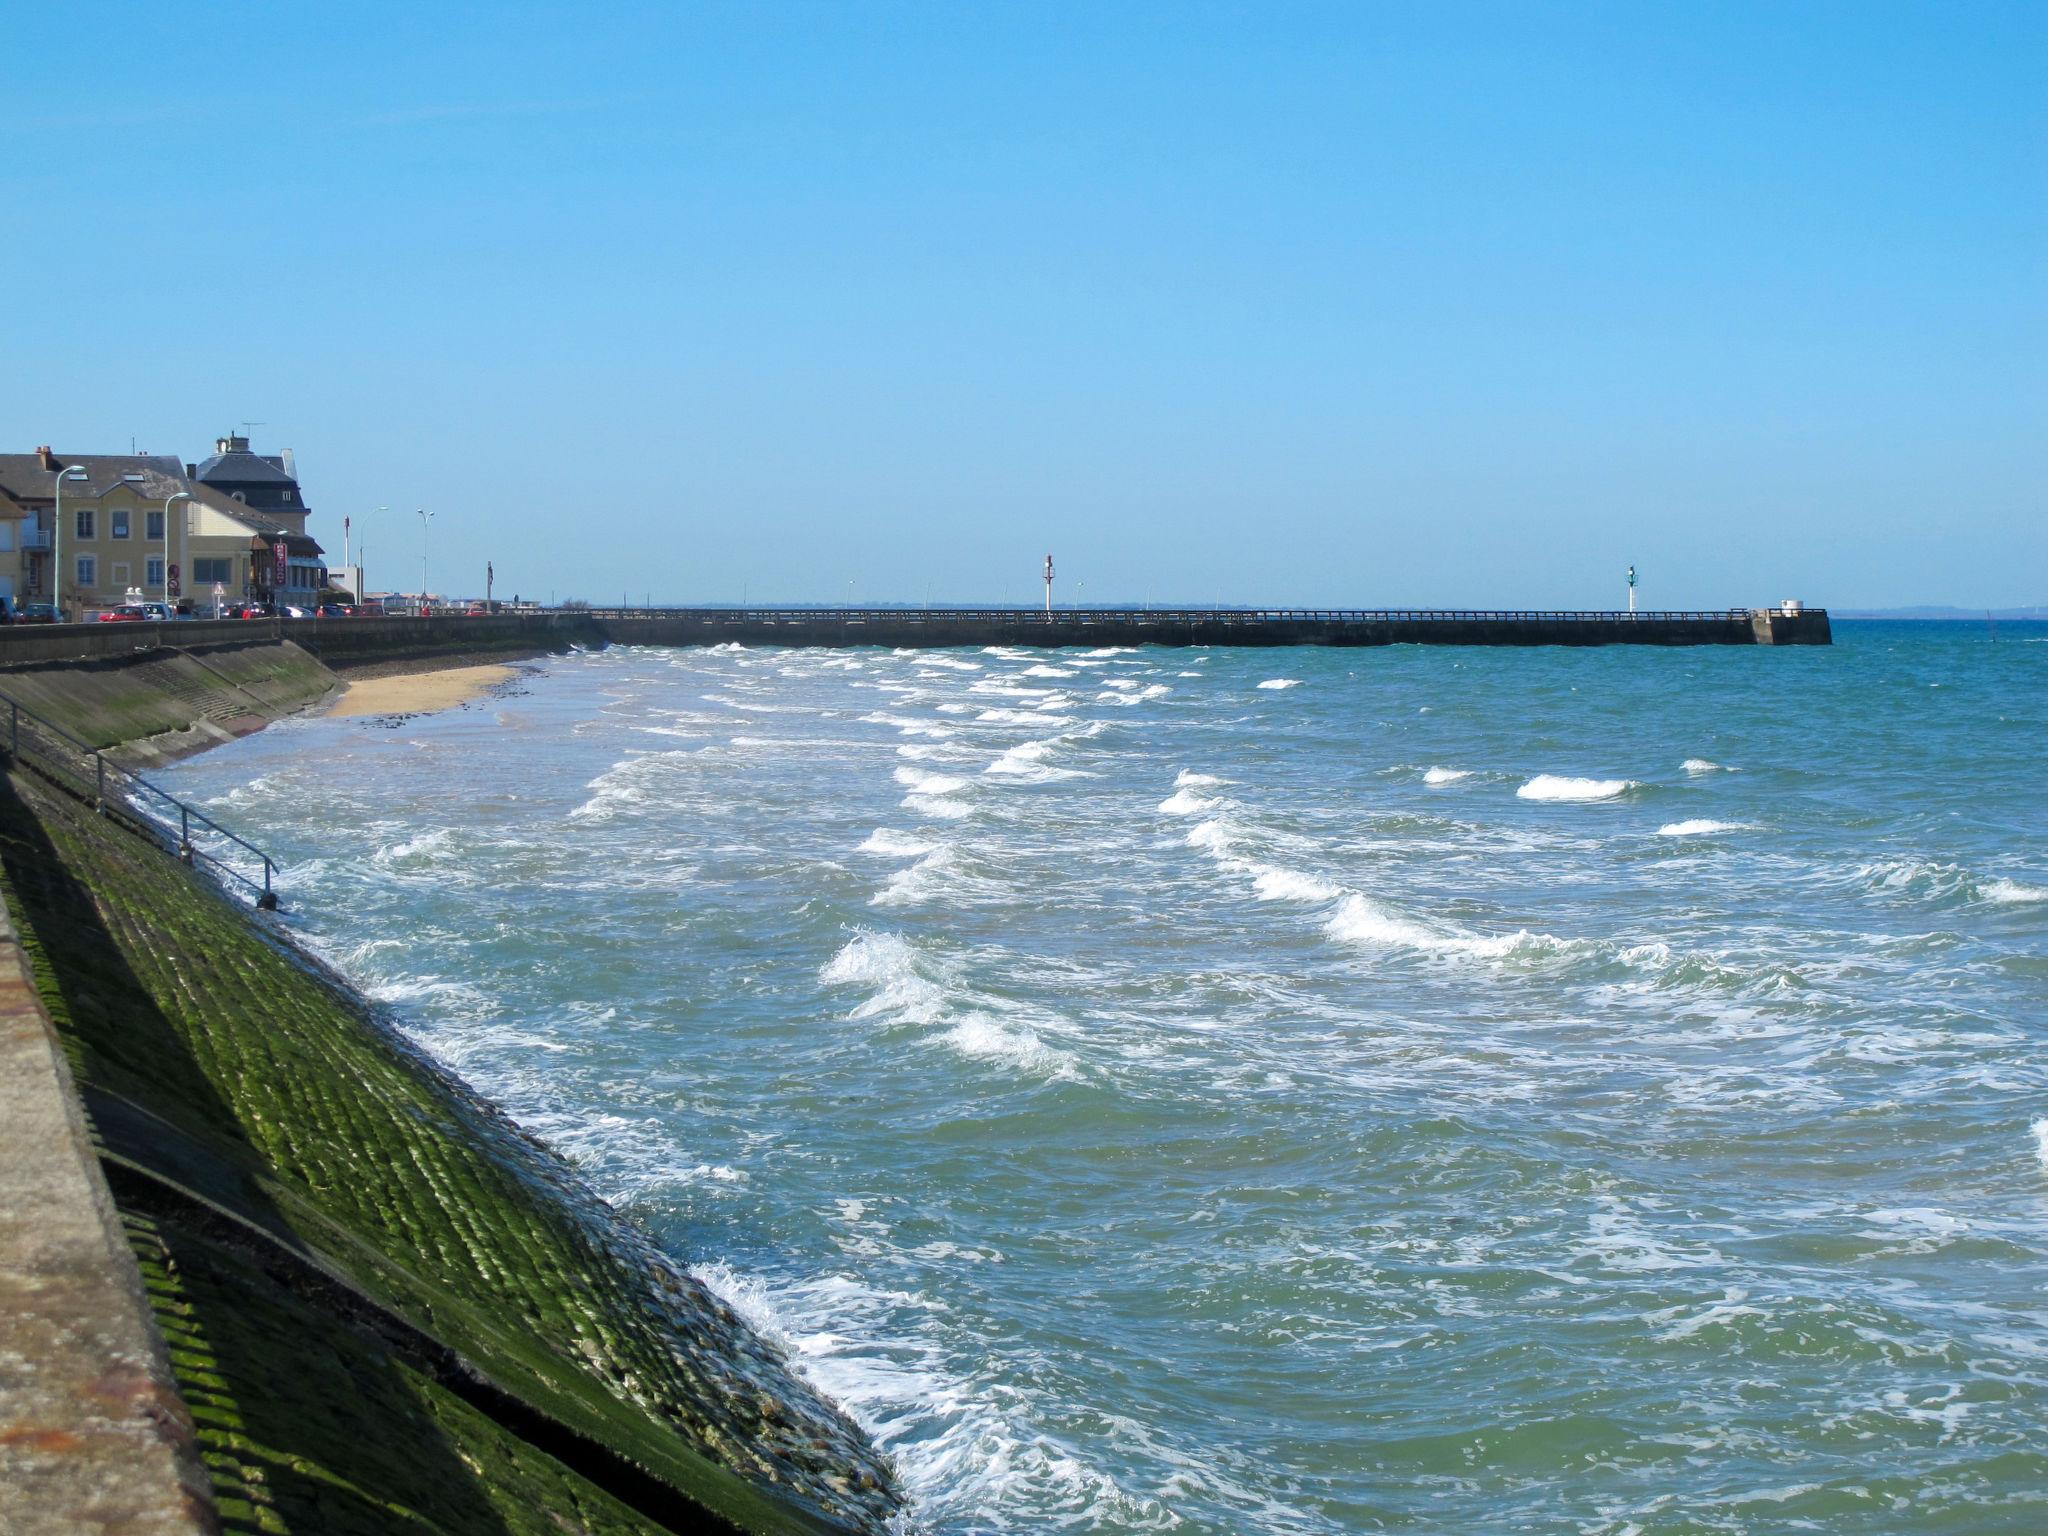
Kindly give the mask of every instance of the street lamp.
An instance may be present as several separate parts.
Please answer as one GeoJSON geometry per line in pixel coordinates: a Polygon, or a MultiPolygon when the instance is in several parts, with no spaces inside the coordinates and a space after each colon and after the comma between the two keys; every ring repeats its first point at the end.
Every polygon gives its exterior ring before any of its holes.
{"type": "Polygon", "coordinates": [[[433,513],[424,509],[415,509],[422,520],[422,580],[421,603],[423,614],[428,611],[428,531],[433,513]]]}
{"type": "Polygon", "coordinates": [[[171,508],[176,502],[195,500],[193,493],[180,491],[166,499],[163,515],[163,562],[162,573],[163,601],[167,618],[170,613],[170,564],[169,557],[171,550],[170,528],[171,524],[171,508]]]}
{"type": "Polygon", "coordinates": [[[55,494],[52,565],[51,599],[59,622],[63,621],[64,615],[61,596],[62,490],[65,481],[84,481],[90,477],[81,465],[57,471],[55,483],[55,494]]]}

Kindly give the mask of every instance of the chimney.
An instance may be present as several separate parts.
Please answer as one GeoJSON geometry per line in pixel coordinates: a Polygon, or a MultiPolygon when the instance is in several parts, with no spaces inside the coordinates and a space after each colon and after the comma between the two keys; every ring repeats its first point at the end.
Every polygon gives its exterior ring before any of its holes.
{"type": "Polygon", "coordinates": [[[59,467],[51,448],[47,445],[42,445],[35,449],[40,468],[44,471],[55,472],[59,467]]]}
{"type": "Polygon", "coordinates": [[[286,448],[281,451],[284,471],[296,482],[295,456],[293,450],[286,448]]]}

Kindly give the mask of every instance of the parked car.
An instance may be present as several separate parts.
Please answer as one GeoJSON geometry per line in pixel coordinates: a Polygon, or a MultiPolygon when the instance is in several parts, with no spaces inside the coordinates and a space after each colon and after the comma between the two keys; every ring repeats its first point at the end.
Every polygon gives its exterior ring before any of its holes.
{"type": "Polygon", "coordinates": [[[246,603],[234,611],[232,616],[241,619],[262,619],[276,617],[276,611],[271,605],[262,603],[246,603]]]}
{"type": "Polygon", "coordinates": [[[367,600],[354,605],[354,615],[360,617],[386,617],[387,611],[385,604],[380,600],[367,600]]]}
{"type": "Polygon", "coordinates": [[[472,604],[464,610],[464,616],[490,616],[489,608],[481,604],[472,604]]]}
{"type": "Polygon", "coordinates": [[[148,620],[150,616],[142,604],[123,604],[98,614],[98,622],[143,622],[148,620]]]}
{"type": "Polygon", "coordinates": [[[55,605],[47,602],[31,602],[18,605],[15,614],[15,622],[29,624],[53,624],[61,622],[61,616],[55,605]]]}
{"type": "Polygon", "coordinates": [[[297,605],[286,604],[282,607],[281,612],[282,616],[296,619],[305,618],[313,616],[313,610],[297,605]]]}
{"type": "Polygon", "coordinates": [[[165,622],[191,618],[191,614],[169,606],[161,602],[152,601],[141,604],[148,619],[165,622]]]}

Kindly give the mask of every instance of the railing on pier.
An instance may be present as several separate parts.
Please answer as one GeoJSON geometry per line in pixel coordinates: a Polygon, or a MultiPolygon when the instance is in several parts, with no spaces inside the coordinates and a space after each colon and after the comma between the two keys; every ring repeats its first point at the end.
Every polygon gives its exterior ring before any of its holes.
{"type": "Polygon", "coordinates": [[[0,697],[5,717],[0,719],[0,754],[31,767],[81,797],[91,799],[100,813],[111,815],[187,863],[206,868],[225,884],[247,889],[259,909],[276,910],[278,903],[273,884],[275,865],[270,855],[142,776],[11,698],[0,697]]]}
{"type": "Polygon", "coordinates": [[[1111,608],[949,607],[795,608],[674,606],[590,608],[586,614],[596,620],[696,618],[705,622],[864,622],[877,619],[897,621],[1125,624],[1198,623],[1272,623],[1497,622],[1501,621],[1591,623],[1749,622],[1754,610],[1742,607],[1701,611],[1551,610],[1377,610],[1224,608],[1111,608]]]}

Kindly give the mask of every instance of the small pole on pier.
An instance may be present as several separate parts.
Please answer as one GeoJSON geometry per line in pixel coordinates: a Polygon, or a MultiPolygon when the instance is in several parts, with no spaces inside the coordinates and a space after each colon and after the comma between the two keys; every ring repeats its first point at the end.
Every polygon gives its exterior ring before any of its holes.
{"type": "Polygon", "coordinates": [[[1048,553],[1045,558],[1044,571],[1044,579],[1046,591],[1045,602],[1045,612],[1049,618],[1052,610],[1052,589],[1055,571],[1052,554],[1048,553]]]}
{"type": "Polygon", "coordinates": [[[1627,569],[1628,611],[1633,616],[1637,611],[1637,575],[1636,568],[1631,564],[1627,569]]]}

